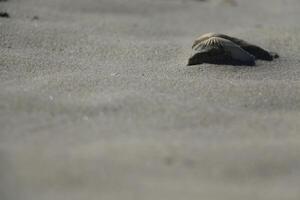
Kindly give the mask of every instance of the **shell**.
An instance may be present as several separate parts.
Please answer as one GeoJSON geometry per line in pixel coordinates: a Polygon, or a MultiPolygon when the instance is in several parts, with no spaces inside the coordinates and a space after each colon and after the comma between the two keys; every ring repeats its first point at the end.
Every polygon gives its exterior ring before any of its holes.
{"type": "Polygon", "coordinates": [[[193,47],[205,40],[206,40],[211,37],[217,37],[229,40],[239,46],[246,51],[251,54],[257,59],[271,61],[275,58],[277,58],[279,57],[277,53],[271,52],[268,51],[260,47],[240,39],[223,34],[217,33],[208,33],[206,34],[205,34],[196,39],[193,45],[193,47]]]}
{"type": "Polygon", "coordinates": [[[189,60],[189,64],[187,65],[192,65],[204,63],[222,64],[243,65],[254,65],[255,61],[255,57],[250,54],[239,46],[229,40],[219,37],[212,36],[211,34],[205,34],[194,43],[193,48],[196,52],[189,60]]]}

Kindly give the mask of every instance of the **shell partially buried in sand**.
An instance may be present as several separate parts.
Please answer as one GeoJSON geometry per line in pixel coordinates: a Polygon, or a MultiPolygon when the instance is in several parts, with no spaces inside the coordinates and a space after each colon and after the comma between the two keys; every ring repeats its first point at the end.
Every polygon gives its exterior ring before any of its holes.
{"type": "Polygon", "coordinates": [[[257,59],[270,61],[274,59],[274,58],[278,58],[278,54],[267,51],[257,46],[240,39],[228,36],[223,34],[212,33],[208,33],[203,35],[196,39],[193,45],[194,55],[191,56],[189,60],[188,65],[195,65],[205,63],[217,64],[240,65],[246,65],[251,66],[255,65],[255,60],[257,59]]]}

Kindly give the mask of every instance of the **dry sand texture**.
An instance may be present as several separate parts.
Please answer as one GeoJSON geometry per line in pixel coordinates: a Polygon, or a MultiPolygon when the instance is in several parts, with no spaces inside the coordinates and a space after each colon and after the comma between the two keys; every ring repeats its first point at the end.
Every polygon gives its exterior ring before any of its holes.
{"type": "Polygon", "coordinates": [[[0,10],[10,13],[11,18],[0,18],[0,200],[218,200],[300,200],[300,195],[300,49],[300,0],[243,0],[227,1],[209,0],[205,1],[187,0],[11,0],[0,3],[0,10]],[[270,50],[278,52],[281,57],[273,62],[258,61],[256,67],[240,67],[205,65],[190,67],[185,66],[190,53],[193,40],[199,35],[211,31],[224,33],[241,38],[270,50]]]}

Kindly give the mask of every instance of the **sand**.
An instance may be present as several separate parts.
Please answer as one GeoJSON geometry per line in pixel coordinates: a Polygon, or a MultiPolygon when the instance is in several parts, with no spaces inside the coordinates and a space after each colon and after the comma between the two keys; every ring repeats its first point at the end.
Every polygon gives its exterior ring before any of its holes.
{"type": "Polygon", "coordinates": [[[191,200],[300,200],[300,57],[300,0],[240,0],[232,1],[210,0],[205,1],[183,0],[11,0],[0,3],[0,10],[10,13],[11,18],[0,18],[0,200],[191,200]],[[213,31],[232,35],[279,53],[280,58],[272,62],[257,61],[257,67],[240,67],[205,64],[191,67],[186,66],[188,58],[192,52],[191,46],[195,38],[204,33],[213,31]]]}

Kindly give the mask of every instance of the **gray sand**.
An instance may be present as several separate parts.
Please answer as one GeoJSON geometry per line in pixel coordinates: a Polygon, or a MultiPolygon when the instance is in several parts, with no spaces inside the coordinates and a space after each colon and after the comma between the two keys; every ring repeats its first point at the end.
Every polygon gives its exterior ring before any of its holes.
{"type": "Polygon", "coordinates": [[[10,13],[11,19],[0,18],[0,200],[220,200],[300,200],[300,37],[300,0],[236,0],[236,4],[214,0],[207,1],[183,0],[12,0],[0,3],[0,9],[10,13]],[[256,67],[242,67],[206,65],[190,67],[185,66],[190,53],[193,40],[200,35],[211,31],[220,32],[241,38],[270,50],[278,52],[281,57],[273,62],[258,61],[256,67]],[[31,19],[38,15],[38,20],[31,19]]]}

